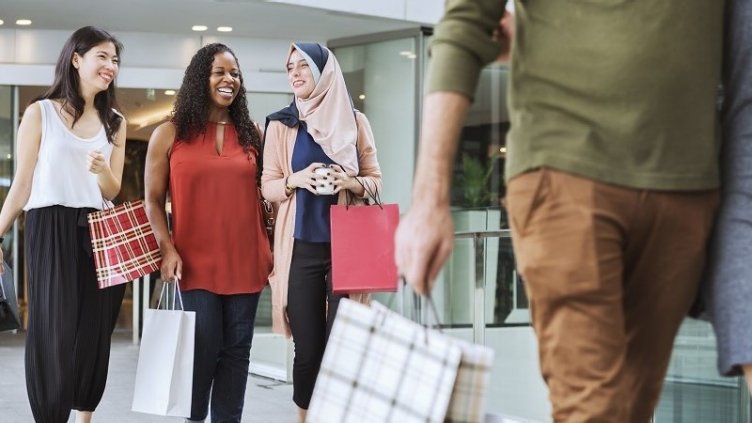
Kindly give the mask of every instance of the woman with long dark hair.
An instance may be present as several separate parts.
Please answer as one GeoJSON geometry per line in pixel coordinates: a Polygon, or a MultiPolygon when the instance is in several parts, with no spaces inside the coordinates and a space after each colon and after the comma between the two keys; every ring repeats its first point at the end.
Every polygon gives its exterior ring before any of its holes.
{"type": "Polygon", "coordinates": [[[249,113],[243,80],[237,59],[231,49],[222,44],[214,43],[203,47],[195,54],[186,70],[175,104],[171,121],[160,125],[152,134],[146,160],[146,208],[163,256],[161,271],[164,281],[179,280],[185,309],[196,312],[196,328],[191,421],[204,421],[211,403],[211,422],[240,422],[242,413],[256,310],[260,293],[266,284],[271,267],[271,253],[260,213],[257,183],[257,161],[261,146],[260,134],[249,113]],[[168,231],[165,206],[168,188],[172,207],[172,235],[168,231]]]}
{"type": "Polygon", "coordinates": [[[103,289],[98,288],[87,220],[87,213],[102,208],[104,199],[113,199],[120,190],[125,150],[126,122],[117,109],[115,81],[118,74],[122,44],[108,33],[98,28],[87,26],[75,31],[66,42],[57,61],[53,86],[26,109],[18,130],[17,143],[18,164],[14,180],[0,214],[0,233],[6,233],[23,208],[26,212],[25,242],[28,267],[29,316],[25,358],[27,391],[35,421],[45,423],[66,423],[71,410],[77,410],[75,422],[89,422],[102,396],[107,378],[111,338],[124,293],[124,285],[103,289]]]}
{"type": "MultiPolygon", "coordinates": [[[[293,400],[298,408],[298,423],[304,423],[330,330],[342,295],[332,293],[330,206],[354,201],[362,203],[367,194],[381,192],[382,180],[371,127],[365,115],[354,109],[341,69],[334,54],[324,46],[316,43],[293,43],[288,51],[286,63],[288,81],[294,94],[294,101],[287,107],[269,116],[269,124],[264,151],[262,186],[264,197],[278,204],[274,248],[274,269],[269,279],[272,290],[273,328],[277,332],[292,336],[295,347],[293,370],[293,400]]],[[[355,293],[350,299],[368,301],[368,295],[355,293]]]]}

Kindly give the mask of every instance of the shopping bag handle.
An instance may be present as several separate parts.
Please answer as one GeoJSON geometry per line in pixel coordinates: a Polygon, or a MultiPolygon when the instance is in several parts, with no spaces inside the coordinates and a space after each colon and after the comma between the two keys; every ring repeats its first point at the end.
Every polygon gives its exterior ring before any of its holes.
{"type": "Polygon", "coordinates": [[[111,209],[115,207],[113,202],[112,201],[107,199],[103,196],[102,197],[102,210],[107,210],[111,209]]]}
{"type": "MultiPolygon", "coordinates": [[[[355,179],[363,188],[368,197],[374,200],[375,205],[379,206],[379,208],[383,210],[383,204],[380,198],[380,195],[378,189],[374,191],[370,190],[356,175],[355,179]]],[[[354,200],[355,196],[348,190],[346,192],[346,208],[350,209],[349,206],[354,205],[354,200]],[[350,200],[352,196],[353,200],[350,200]]]]}
{"type": "MultiPolygon", "coordinates": [[[[434,328],[440,332],[442,332],[440,325],[440,319],[436,305],[429,290],[425,295],[420,295],[413,291],[412,290],[413,305],[410,319],[417,323],[419,319],[418,312],[420,296],[425,298],[429,306],[430,313],[434,320],[434,328]]],[[[400,294],[401,290],[390,298],[386,305],[390,310],[396,297],[400,294]]],[[[404,289],[407,284],[406,280],[403,275],[399,277],[404,289]]],[[[432,328],[428,323],[420,323],[426,330],[426,334],[428,329],[432,328]]]]}
{"type": "MultiPolygon", "coordinates": [[[[176,310],[176,296],[179,301],[180,310],[184,310],[184,307],[181,292],[179,286],[179,279],[175,277],[175,281],[173,283],[163,282],[161,291],[157,306],[157,309],[160,309],[162,299],[165,295],[166,290],[168,285],[174,285],[174,295],[173,293],[171,309],[169,303],[167,306],[167,310],[176,310]]],[[[168,298],[169,300],[169,292],[167,292],[168,298]]]]}

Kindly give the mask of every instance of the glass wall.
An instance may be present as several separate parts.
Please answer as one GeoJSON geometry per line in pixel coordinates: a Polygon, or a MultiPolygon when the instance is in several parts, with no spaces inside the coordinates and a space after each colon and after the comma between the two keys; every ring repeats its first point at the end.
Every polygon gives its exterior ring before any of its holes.
{"type": "MultiPolygon", "coordinates": [[[[13,87],[0,85],[0,201],[4,202],[8,192],[14,168],[13,161],[14,145],[13,141],[14,121],[13,87]]],[[[12,240],[6,238],[4,245],[5,248],[12,240]]]]}
{"type": "Polygon", "coordinates": [[[655,423],[680,422],[684,423],[719,422],[750,422],[749,408],[750,404],[749,397],[743,378],[728,378],[719,376],[716,367],[717,354],[714,334],[710,323],[691,319],[686,319],[677,336],[661,399],[656,411],[655,423]]]}
{"type": "MultiPolygon", "coordinates": [[[[5,200],[7,196],[14,173],[15,168],[14,161],[15,150],[14,135],[16,118],[14,92],[14,87],[0,85],[0,204],[4,204],[5,200]]],[[[18,284],[19,280],[15,262],[15,252],[18,248],[14,248],[15,240],[15,231],[11,231],[4,235],[4,240],[1,246],[5,262],[10,264],[16,273],[14,280],[18,284]]],[[[24,311],[23,304],[20,304],[22,315],[24,311]]],[[[19,292],[18,285],[15,292],[19,292]]]]}
{"type": "Polygon", "coordinates": [[[399,204],[401,210],[406,210],[409,205],[415,157],[417,110],[419,87],[417,78],[419,66],[418,48],[420,41],[420,35],[414,32],[410,35],[397,33],[385,39],[341,40],[330,44],[340,64],[355,107],[368,117],[375,139],[377,153],[383,176],[383,191],[380,196],[386,202],[399,204]]]}

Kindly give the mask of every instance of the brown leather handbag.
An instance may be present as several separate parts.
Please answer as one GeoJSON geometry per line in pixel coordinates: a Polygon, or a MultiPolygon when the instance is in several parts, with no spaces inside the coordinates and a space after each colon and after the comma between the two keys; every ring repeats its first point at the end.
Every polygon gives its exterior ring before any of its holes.
{"type": "Polygon", "coordinates": [[[258,196],[262,219],[263,223],[267,236],[269,240],[270,246],[273,246],[274,240],[274,229],[276,217],[275,215],[275,211],[271,202],[263,198],[260,187],[258,189],[258,196]]]}

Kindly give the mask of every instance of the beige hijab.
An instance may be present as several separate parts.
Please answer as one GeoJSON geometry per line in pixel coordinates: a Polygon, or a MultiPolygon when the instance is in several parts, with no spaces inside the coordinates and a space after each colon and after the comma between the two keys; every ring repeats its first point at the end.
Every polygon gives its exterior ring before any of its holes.
{"type": "Polygon", "coordinates": [[[314,74],[315,87],[308,99],[295,98],[295,103],[299,113],[299,119],[305,122],[309,133],[317,144],[321,146],[325,154],[344,169],[349,175],[354,176],[358,174],[359,170],[356,145],[358,134],[354,110],[341,69],[333,53],[321,45],[320,47],[328,52],[328,58],[322,70],[311,58],[305,48],[310,45],[293,43],[288,53],[286,64],[293,52],[297,49],[305,59],[314,74]]]}

